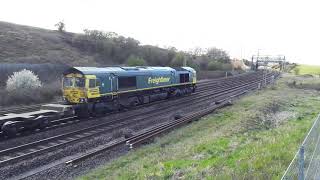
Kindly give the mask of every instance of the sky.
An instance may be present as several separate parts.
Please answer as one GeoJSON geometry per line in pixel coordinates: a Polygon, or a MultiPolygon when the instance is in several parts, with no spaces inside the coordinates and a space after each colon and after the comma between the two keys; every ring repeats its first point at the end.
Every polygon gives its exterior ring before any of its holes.
{"type": "Polygon", "coordinates": [[[49,29],[55,29],[54,24],[62,20],[66,25],[66,30],[72,32],[83,32],[83,29],[93,29],[116,32],[127,37],[132,37],[138,40],[143,44],[149,44],[164,47],[173,46],[180,50],[188,51],[196,47],[206,48],[213,47],[224,49],[234,58],[249,58],[258,52],[263,55],[285,55],[287,60],[299,63],[320,65],[320,53],[318,52],[320,40],[320,3],[315,0],[191,0],[74,0],[30,0],[26,1],[20,0],[1,0],[0,21],[4,21],[19,24],[27,25],[49,29]]]}

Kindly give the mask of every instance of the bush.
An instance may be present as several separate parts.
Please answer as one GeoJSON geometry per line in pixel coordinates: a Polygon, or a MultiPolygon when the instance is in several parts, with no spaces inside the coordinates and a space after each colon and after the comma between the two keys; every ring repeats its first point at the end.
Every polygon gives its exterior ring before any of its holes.
{"type": "Polygon", "coordinates": [[[144,66],[146,65],[146,61],[142,58],[134,56],[135,55],[130,55],[127,60],[126,63],[128,66],[144,66]]]}
{"type": "Polygon", "coordinates": [[[182,53],[177,53],[172,61],[170,65],[173,67],[182,67],[184,62],[185,57],[184,56],[182,53]]]}
{"type": "Polygon", "coordinates": [[[5,89],[0,89],[0,96],[3,98],[0,98],[0,106],[17,105],[25,104],[42,103],[48,102],[60,98],[62,94],[61,89],[61,82],[59,81],[55,81],[49,84],[43,84],[42,88],[31,89],[33,90],[27,89],[22,89],[15,91],[9,91],[5,89]]]}
{"type": "Polygon", "coordinates": [[[231,71],[232,69],[232,65],[230,64],[223,64],[222,66],[222,70],[225,71],[231,71]]]}
{"type": "Polygon", "coordinates": [[[36,89],[41,87],[42,85],[41,81],[40,81],[38,76],[33,73],[33,72],[29,70],[23,69],[23,70],[18,72],[14,72],[12,76],[9,76],[7,81],[6,84],[6,89],[9,91],[16,91],[27,90],[31,90],[36,89]]]}
{"type": "Polygon", "coordinates": [[[299,75],[300,73],[300,69],[296,67],[296,68],[293,69],[295,75],[299,75]]]}
{"type": "Polygon", "coordinates": [[[219,70],[226,71],[230,71],[232,70],[232,66],[231,64],[223,63],[216,61],[211,61],[208,65],[208,70],[213,71],[219,70]]]}
{"type": "Polygon", "coordinates": [[[214,71],[215,70],[222,70],[222,66],[223,64],[219,62],[215,62],[217,61],[213,62],[210,62],[208,65],[208,70],[214,71]]]}
{"type": "Polygon", "coordinates": [[[15,72],[22,71],[20,70],[27,69],[37,74],[42,84],[50,83],[54,81],[62,79],[61,78],[61,74],[71,67],[65,65],[53,64],[46,63],[44,64],[24,64],[26,63],[20,64],[21,63],[16,64],[4,63],[0,63],[0,75],[1,73],[0,80],[0,87],[6,87],[6,83],[8,79],[8,76],[10,76],[15,72]]]}
{"type": "Polygon", "coordinates": [[[200,70],[200,65],[199,65],[193,61],[192,60],[188,60],[187,62],[187,66],[192,68],[196,71],[199,72],[200,70]]]}

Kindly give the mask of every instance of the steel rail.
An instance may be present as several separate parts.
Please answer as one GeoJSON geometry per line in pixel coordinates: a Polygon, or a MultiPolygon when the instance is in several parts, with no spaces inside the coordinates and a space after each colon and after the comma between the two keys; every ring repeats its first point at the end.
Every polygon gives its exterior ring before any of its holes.
{"type": "MultiPolygon", "coordinates": [[[[198,88],[197,92],[190,95],[190,96],[194,96],[203,92],[209,89],[213,90],[225,87],[229,85],[233,85],[234,82],[237,81],[237,83],[242,82],[241,78],[247,77],[247,79],[253,78],[257,78],[255,77],[249,77],[253,75],[251,73],[247,73],[243,75],[230,78],[223,78],[228,81],[223,82],[216,81],[210,82],[212,81],[206,81],[207,84],[204,87],[198,88]]],[[[67,118],[58,119],[53,121],[52,121],[51,125],[47,127],[44,129],[36,131],[37,130],[31,130],[34,132],[30,134],[32,134],[45,131],[51,129],[60,127],[64,127],[68,125],[74,124],[78,122],[83,122],[78,119],[80,118],[73,117],[69,117],[67,118]],[[69,122],[66,125],[65,122],[69,122]]],[[[131,110],[136,110],[136,109],[144,107],[162,103],[167,101],[174,100],[181,98],[181,97],[176,97],[174,98],[166,99],[153,102],[146,104],[141,105],[128,109],[131,110]]],[[[25,134],[31,132],[27,130],[26,132],[22,132],[18,133],[16,137],[18,137],[25,134]]],[[[124,111],[116,112],[111,112],[105,115],[105,116],[118,113],[122,113],[124,111]]],[[[262,75],[257,73],[256,76],[262,75]]],[[[2,135],[2,132],[0,132],[0,135],[2,135]]],[[[182,96],[185,98],[186,98],[186,96],[182,96]]]]}
{"type": "MultiPolygon", "coordinates": [[[[168,122],[169,126],[167,125],[160,125],[152,129],[156,129],[156,131],[149,131],[139,134],[136,135],[127,139],[114,142],[98,149],[85,154],[81,156],[66,162],[67,165],[71,164],[75,164],[86,159],[117,146],[121,145],[125,143],[132,147],[150,138],[174,127],[183,122],[186,122],[186,118],[182,118],[173,122],[168,122]],[[137,140],[132,143],[130,142],[133,140],[137,140]],[[175,122],[180,122],[178,123],[173,123],[175,122]]],[[[200,115],[193,117],[197,113],[192,114],[193,116],[191,117],[196,118],[198,118],[204,115],[208,114],[218,108],[224,106],[228,103],[230,103],[231,102],[225,100],[229,99],[234,98],[243,94],[249,91],[250,90],[259,88],[256,86],[251,86],[251,88],[246,89],[244,87],[238,91],[237,92],[236,94],[228,94],[231,96],[225,97],[225,99],[220,100],[218,105],[214,105],[214,106],[215,107],[199,111],[202,113],[200,115]]],[[[189,123],[192,118],[187,118],[187,120],[189,123]]],[[[267,82],[270,83],[270,81],[267,82]]]]}
{"type": "MultiPolygon", "coordinates": [[[[42,140],[35,142],[12,148],[1,151],[0,150],[0,155],[9,154],[7,153],[12,153],[12,151],[22,150],[28,148],[26,147],[31,147],[34,149],[37,144],[41,144],[46,141],[49,142],[55,139],[57,139],[63,137],[69,137],[75,134],[80,132],[78,131],[74,132],[73,132],[62,135],[60,135],[42,140]]],[[[93,127],[89,127],[91,128],[86,128],[79,131],[81,131],[86,133],[90,135],[88,135],[83,137],[78,138],[70,138],[72,139],[64,143],[56,143],[53,145],[47,148],[44,148],[47,150],[58,147],[62,145],[77,141],[81,139],[97,135],[97,132],[94,131],[93,127]],[[90,134],[90,130],[92,131],[91,134],[90,134]]],[[[41,149],[29,153],[12,158],[5,160],[0,162],[2,164],[6,162],[11,162],[14,160],[20,160],[25,158],[23,157],[25,157],[37,154],[41,151],[42,152],[44,151],[41,149]]],[[[116,121],[120,121],[118,120],[117,120],[103,124],[105,125],[109,125],[116,121]]],[[[101,127],[101,124],[94,126],[94,128],[101,127]]],[[[178,103],[182,104],[181,103],[180,100],[178,103]]],[[[110,128],[106,129],[109,130],[110,128]]],[[[152,114],[151,118],[153,116],[152,114]]],[[[207,96],[209,95],[204,95],[207,96]]]]}

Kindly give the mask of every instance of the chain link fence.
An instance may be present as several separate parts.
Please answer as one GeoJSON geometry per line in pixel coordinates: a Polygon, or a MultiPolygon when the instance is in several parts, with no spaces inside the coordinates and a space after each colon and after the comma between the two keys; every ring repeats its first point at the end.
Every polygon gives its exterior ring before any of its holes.
{"type": "Polygon", "coordinates": [[[320,179],[320,119],[320,113],[317,118],[315,120],[312,126],[304,140],[294,158],[285,172],[282,178],[282,180],[293,180],[316,179],[320,179]]]}

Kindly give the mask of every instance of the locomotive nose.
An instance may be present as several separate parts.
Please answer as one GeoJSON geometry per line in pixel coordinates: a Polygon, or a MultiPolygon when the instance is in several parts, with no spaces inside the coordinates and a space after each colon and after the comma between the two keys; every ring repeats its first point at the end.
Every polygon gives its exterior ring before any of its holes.
{"type": "Polygon", "coordinates": [[[85,92],[84,94],[83,90],[77,88],[73,88],[71,89],[65,89],[64,92],[64,96],[69,102],[74,103],[79,103],[84,102],[85,96],[85,92]]]}

